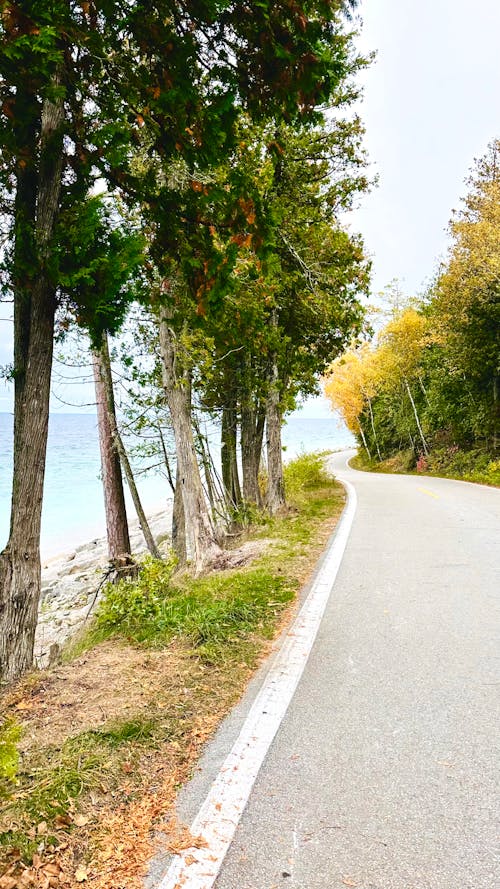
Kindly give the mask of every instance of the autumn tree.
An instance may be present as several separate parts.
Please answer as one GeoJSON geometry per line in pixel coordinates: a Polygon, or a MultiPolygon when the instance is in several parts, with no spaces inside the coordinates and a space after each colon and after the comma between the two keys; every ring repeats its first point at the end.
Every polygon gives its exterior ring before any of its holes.
{"type": "Polygon", "coordinates": [[[439,338],[439,365],[429,369],[431,381],[429,397],[435,404],[435,422],[439,422],[440,412],[442,425],[451,427],[461,442],[487,441],[490,448],[498,450],[500,429],[500,143],[497,139],[490,146],[485,156],[477,162],[468,183],[469,189],[461,210],[455,214],[450,224],[452,240],[448,259],[443,266],[431,291],[428,312],[439,338]]]}

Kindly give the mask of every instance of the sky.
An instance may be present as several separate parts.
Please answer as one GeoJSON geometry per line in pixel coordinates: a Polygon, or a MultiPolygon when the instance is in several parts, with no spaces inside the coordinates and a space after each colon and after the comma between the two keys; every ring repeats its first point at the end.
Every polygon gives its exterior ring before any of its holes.
{"type": "MultiPolygon", "coordinates": [[[[419,293],[432,276],[440,257],[445,254],[447,242],[446,229],[451,213],[467,190],[464,183],[474,159],[485,153],[489,141],[500,136],[500,0],[483,0],[475,5],[468,0],[362,0],[358,11],[363,23],[358,43],[361,53],[377,52],[376,61],[361,75],[365,95],[359,109],[366,128],[365,144],[371,161],[371,173],[378,175],[378,185],[351,216],[350,229],[361,232],[373,264],[373,293],[377,293],[396,277],[407,294],[419,293]]],[[[12,324],[8,322],[11,306],[0,306],[0,366],[11,361],[12,324]]],[[[301,411],[304,417],[326,417],[330,413],[325,399],[310,399],[301,411]]],[[[0,380],[0,411],[12,410],[12,392],[0,380]]],[[[80,385],[77,391],[67,392],[67,400],[91,402],[91,390],[80,385]]],[[[53,402],[53,410],[71,411],[70,407],[53,402]]]]}

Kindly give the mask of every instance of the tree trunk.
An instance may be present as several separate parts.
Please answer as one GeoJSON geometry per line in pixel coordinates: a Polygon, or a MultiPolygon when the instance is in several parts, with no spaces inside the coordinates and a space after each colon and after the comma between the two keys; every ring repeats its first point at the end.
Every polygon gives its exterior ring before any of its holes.
{"type": "Polygon", "coordinates": [[[369,460],[371,460],[372,459],[370,451],[368,447],[365,435],[361,425],[359,425],[359,429],[363,444],[368,456],[369,460]]]}
{"type": "Polygon", "coordinates": [[[227,502],[232,509],[236,508],[241,504],[242,498],[237,459],[237,419],[235,407],[231,405],[223,408],[222,414],[221,431],[221,456],[223,484],[227,502]]]}
{"type": "Polygon", "coordinates": [[[415,403],[406,376],[404,379],[405,387],[411,403],[417,427],[423,447],[424,453],[427,457],[429,453],[427,443],[423,433],[415,403]]]}
{"type": "Polygon", "coordinates": [[[186,560],[198,575],[205,566],[219,556],[222,551],[218,543],[204,494],[194,443],[191,398],[191,383],[189,369],[182,367],[182,360],[178,353],[175,335],[169,324],[170,319],[167,310],[163,309],[159,319],[159,337],[163,384],[167,403],[170,413],[175,442],[177,463],[177,477],[176,488],[180,485],[183,506],[185,533],[185,547],[178,547],[176,553],[180,561],[186,560]]]}
{"type": "Polygon", "coordinates": [[[492,387],[493,397],[493,419],[492,442],[493,449],[496,453],[499,445],[500,423],[499,388],[500,388],[500,375],[498,372],[494,372],[492,387]]]}
{"type": "MultiPolygon", "coordinates": [[[[25,133],[25,155],[18,167],[16,188],[13,278],[14,300],[14,464],[9,541],[0,556],[0,676],[3,681],[12,681],[32,666],[41,582],[40,547],[41,519],[47,443],[55,309],[55,291],[48,272],[50,245],[58,215],[63,161],[62,128],[64,117],[63,99],[52,102],[45,99],[41,117],[40,150],[37,174],[35,168],[36,125],[33,118],[25,133]]],[[[35,97],[25,96],[19,89],[16,105],[36,103],[35,97]]]]}
{"type": "Polygon", "coordinates": [[[107,336],[104,333],[100,353],[100,370],[106,398],[107,410],[113,446],[117,454],[126,477],[138,519],[148,550],[154,558],[161,559],[161,555],[157,547],[150,529],[139,495],[126,450],[119,431],[116,419],[113,385],[107,336]]]}
{"type": "Polygon", "coordinates": [[[172,545],[175,553],[181,565],[186,563],[187,559],[186,544],[186,536],[182,488],[179,476],[177,476],[177,480],[175,486],[172,520],[172,545]]]}
{"type": "Polygon", "coordinates": [[[382,460],[381,454],[378,442],[378,438],[376,432],[372,407],[371,399],[369,398],[367,399],[368,403],[371,423],[372,430],[374,438],[376,448],[379,461],[381,462],[382,460]]]}
{"type": "Polygon", "coordinates": [[[283,473],[282,448],[281,434],[282,424],[278,371],[276,364],[274,364],[266,406],[267,453],[268,477],[267,504],[270,514],[274,515],[286,506],[283,473]]]}
{"type": "Polygon", "coordinates": [[[243,498],[245,502],[252,503],[262,507],[262,499],[258,480],[261,457],[265,418],[265,412],[242,404],[241,409],[241,448],[243,479],[243,498]]]}
{"type": "Polygon", "coordinates": [[[131,551],[120,458],[114,443],[105,382],[107,349],[103,347],[99,350],[93,350],[93,368],[95,384],[101,465],[101,469],[106,519],[108,554],[109,561],[117,570],[131,560],[131,551]]]}

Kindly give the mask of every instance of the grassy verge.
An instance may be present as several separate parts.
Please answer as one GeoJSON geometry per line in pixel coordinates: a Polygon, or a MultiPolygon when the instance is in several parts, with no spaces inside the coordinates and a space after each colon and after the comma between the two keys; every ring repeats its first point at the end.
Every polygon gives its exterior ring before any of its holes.
{"type": "Polygon", "coordinates": [[[465,451],[461,450],[456,447],[434,449],[427,457],[421,457],[416,464],[414,455],[412,451],[402,451],[384,461],[369,460],[365,454],[361,452],[351,460],[351,465],[355,468],[372,472],[415,474],[450,478],[474,482],[487,485],[500,486],[500,459],[494,459],[492,455],[480,449],[465,451]]]}
{"type": "MultiPolygon", "coordinates": [[[[248,533],[241,550],[254,556],[241,567],[212,572],[198,579],[175,573],[174,563],[146,561],[138,581],[110,587],[87,634],[68,652],[66,661],[52,670],[29,676],[5,696],[1,707],[0,766],[2,814],[0,820],[0,889],[90,886],[94,889],[133,889],[142,885],[143,866],[153,851],[152,832],[159,819],[171,810],[177,787],[189,776],[203,745],[244,689],[247,681],[287,618],[300,586],[308,579],[343,506],[343,491],[325,474],[320,456],[301,456],[286,468],[286,484],[291,507],[287,513],[272,519],[263,517],[248,533]]],[[[173,821],[164,831],[166,845],[174,849],[191,840],[173,821]]]]}

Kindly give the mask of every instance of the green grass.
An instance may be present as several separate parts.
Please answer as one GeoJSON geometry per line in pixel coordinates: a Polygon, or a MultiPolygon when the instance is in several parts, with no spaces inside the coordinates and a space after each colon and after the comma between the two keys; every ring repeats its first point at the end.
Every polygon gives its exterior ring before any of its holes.
{"type": "Polygon", "coordinates": [[[285,486],[292,509],[287,514],[273,518],[261,515],[252,537],[273,537],[272,551],[246,568],[211,573],[198,579],[185,575],[176,575],[176,564],[173,558],[163,562],[146,559],[137,580],[124,580],[117,584],[107,586],[91,628],[73,651],[73,655],[107,639],[117,636],[135,644],[163,647],[175,639],[183,639],[195,648],[198,653],[211,659],[216,651],[221,655],[223,647],[231,646],[257,632],[265,638],[271,633],[280,612],[294,598],[297,588],[296,578],[285,569],[301,547],[310,544],[318,524],[339,505],[340,498],[319,454],[303,454],[285,467],[285,486]]]}

